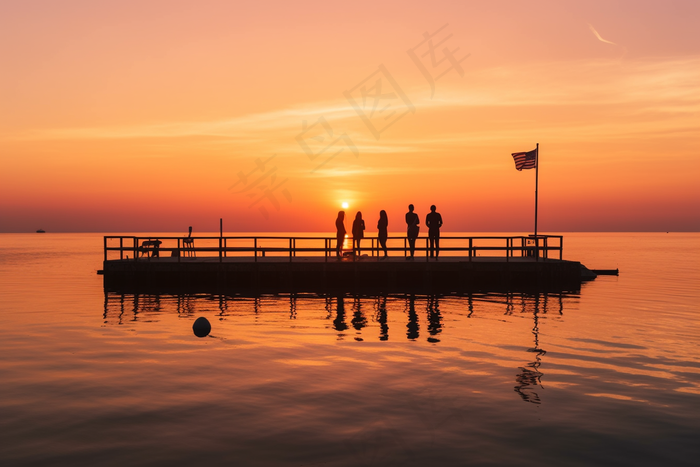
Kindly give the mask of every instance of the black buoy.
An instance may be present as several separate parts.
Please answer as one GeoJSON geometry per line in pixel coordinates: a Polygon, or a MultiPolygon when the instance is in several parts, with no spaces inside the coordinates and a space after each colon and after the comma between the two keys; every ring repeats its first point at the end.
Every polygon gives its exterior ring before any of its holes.
{"type": "Polygon", "coordinates": [[[193,331],[196,337],[205,337],[209,334],[211,330],[211,326],[208,320],[204,317],[200,317],[195,320],[193,327],[193,331]]]}

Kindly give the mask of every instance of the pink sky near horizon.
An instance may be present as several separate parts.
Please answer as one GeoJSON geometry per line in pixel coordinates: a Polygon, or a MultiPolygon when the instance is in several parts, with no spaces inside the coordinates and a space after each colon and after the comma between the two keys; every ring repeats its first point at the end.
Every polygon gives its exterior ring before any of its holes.
{"type": "Polygon", "coordinates": [[[535,170],[516,171],[510,153],[540,148],[539,231],[699,231],[700,222],[700,35],[697,31],[700,3],[691,1],[659,2],[376,2],[121,2],[117,3],[16,1],[0,4],[0,198],[0,232],[63,231],[110,232],[143,231],[216,231],[221,217],[228,231],[330,231],[342,202],[349,202],[348,219],[361,210],[372,232],[380,209],[388,211],[391,231],[402,231],[407,204],[413,203],[422,220],[433,203],[443,215],[446,231],[531,231],[533,222],[535,170]],[[380,76],[384,93],[394,93],[381,104],[406,111],[404,97],[414,109],[375,136],[343,93],[352,90],[356,102],[362,101],[359,84],[372,74],[369,89],[380,76]],[[426,55],[423,64],[432,76],[447,71],[432,87],[407,52],[447,23],[439,35],[462,62],[463,76],[443,63],[433,69],[426,55]],[[307,138],[312,151],[345,134],[357,156],[347,148],[317,171],[313,170],[327,155],[308,155],[297,139],[325,136],[324,142],[307,138]],[[273,157],[265,166],[266,178],[255,186],[256,163],[273,157]],[[333,136],[320,132],[320,116],[332,127],[333,136]],[[272,200],[263,190],[281,183],[272,200]],[[373,75],[381,64],[389,75],[373,75]],[[304,120],[314,133],[302,134],[304,120]]]}

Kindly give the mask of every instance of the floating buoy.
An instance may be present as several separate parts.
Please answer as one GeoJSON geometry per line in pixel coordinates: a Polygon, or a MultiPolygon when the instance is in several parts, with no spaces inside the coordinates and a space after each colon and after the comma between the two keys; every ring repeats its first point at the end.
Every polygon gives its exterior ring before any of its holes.
{"type": "Polygon", "coordinates": [[[195,320],[193,327],[193,331],[196,337],[205,337],[209,334],[211,330],[211,326],[208,320],[204,317],[200,317],[195,320]]]}

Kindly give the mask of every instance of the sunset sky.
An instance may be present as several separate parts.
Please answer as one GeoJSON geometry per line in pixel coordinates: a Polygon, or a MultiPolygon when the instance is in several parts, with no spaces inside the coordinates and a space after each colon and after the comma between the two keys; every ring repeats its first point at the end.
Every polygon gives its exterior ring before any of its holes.
{"type": "Polygon", "coordinates": [[[539,231],[700,231],[700,1],[343,1],[7,1],[0,4],[0,232],[29,232],[41,228],[51,232],[188,231],[216,231],[221,217],[227,231],[330,231],[343,201],[350,218],[362,210],[371,234],[381,209],[388,210],[390,231],[404,231],[406,206],[413,202],[422,222],[431,204],[436,204],[448,231],[532,231],[535,170],[516,171],[510,153],[540,148],[539,193],[539,231]]]}

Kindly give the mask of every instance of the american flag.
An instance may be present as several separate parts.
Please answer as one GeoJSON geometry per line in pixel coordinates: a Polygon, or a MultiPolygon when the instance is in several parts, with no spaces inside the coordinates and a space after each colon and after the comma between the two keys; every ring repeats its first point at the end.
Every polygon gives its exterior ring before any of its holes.
{"type": "Polygon", "coordinates": [[[537,167],[537,150],[531,150],[533,151],[513,153],[512,154],[515,162],[516,168],[519,171],[526,169],[531,169],[537,167]]]}

